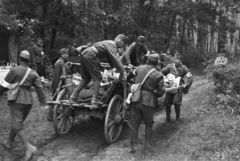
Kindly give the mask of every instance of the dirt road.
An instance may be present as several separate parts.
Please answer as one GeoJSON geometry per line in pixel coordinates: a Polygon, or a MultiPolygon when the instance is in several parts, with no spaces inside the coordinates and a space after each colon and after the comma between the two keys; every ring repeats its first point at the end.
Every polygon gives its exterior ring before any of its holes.
{"type": "MultiPolygon", "coordinates": [[[[169,124],[165,123],[165,112],[163,111],[157,113],[155,119],[153,139],[156,150],[155,152],[146,152],[142,151],[143,140],[144,136],[144,127],[141,126],[139,134],[142,142],[137,146],[138,150],[135,154],[129,154],[129,131],[126,125],[118,141],[108,146],[105,141],[103,128],[104,122],[98,119],[92,119],[88,117],[84,117],[78,118],[77,123],[73,126],[73,131],[68,134],[59,137],[54,134],[53,125],[45,119],[46,110],[44,115],[40,109],[34,108],[33,109],[26,123],[26,131],[31,141],[36,140],[32,143],[38,146],[39,150],[38,154],[32,159],[38,161],[92,161],[109,160],[113,161],[118,160],[162,160],[188,160],[190,156],[181,153],[181,144],[185,143],[177,140],[179,135],[183,132],[182,128],[189,128],[189,124],[196,116],[195,112],[197,108],[195,107],[201,105],[207,97],[206,92],[209,87],[207,81],[201,76],[195,76],[193,85],[188,95],[184,96],[182,111],[182,117],[184,122],[180,124],[176,122],[169,124]]],[[[15,148],[10,152],[6,151],[0,147],[0,161],[18,161],[23,159],[24,153],[23,147],[21,145],[18,140],[14,143],[15,148]]],[[[1,108],[5,111],[4,117],[0,118],[1,124],[0,139],[1,143],[7,137],[7,133],[9,129],[9,115],[6,107],[5,106],[1,108]]],[[[174,109],[172,112],[172,116],[174,119],[174,109]]],[[[1,98],[1,102],[5,103],[3,98],[1,98]]]]}

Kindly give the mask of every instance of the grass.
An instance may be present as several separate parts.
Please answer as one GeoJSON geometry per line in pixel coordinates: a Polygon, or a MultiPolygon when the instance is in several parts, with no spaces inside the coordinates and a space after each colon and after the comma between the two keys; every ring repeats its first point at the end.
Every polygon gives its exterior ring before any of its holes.
{"type": "MultiPolygon", "coordinates": [[[[39,147],[40,146],[45,143],[43,142],[48,139],[54,135],[54,131],[51,123],[48,122],[46,117],[48,112],[47,110],[42,110],[39,105],[36,94],[37,93],[33,92],[34,102],[34,104],[24,124],[26,133],[28,138],[31,143],[39,147]]],[[[0,97],[0,103],[1,101],[0,107],[1,111],[0,116],[0,143],[4,142],[7,139],[10,128],[11,123],[10,116],[6,99],[7,95],[3,95],[1,96],[0,97]]],[[[4,159],[15,160],[18,158],[22,158],[24,155],[24,149],[21,144],[18,138],[16,136],[16,138],[13,145],[14,146],[13,153],[12,153],[5,151],[0,145],[0,161],[2,156],[4,159]]],[[[50,99],[51,95],[49,91],[45,91],[47,99],[50,99]]]]}

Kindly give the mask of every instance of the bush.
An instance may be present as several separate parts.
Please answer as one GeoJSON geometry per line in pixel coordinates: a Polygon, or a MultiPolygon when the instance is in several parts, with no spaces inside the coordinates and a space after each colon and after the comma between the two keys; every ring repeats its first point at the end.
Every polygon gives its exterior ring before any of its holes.
{"type": "Polygon", "coordinates": [[[205,70],[208,76],[208,78],[213,80],[214,82],[214,90],[216,95],[214,97],[214,103],[218,109],[219,108],[224,109],[231,110],[231,113],[240,113],[240,109],[238,108],[240,104],[240,70],[239,66],[232,65],[228,65],[225,67],[219,67],[212,65],[209,64],[205,70]]]}

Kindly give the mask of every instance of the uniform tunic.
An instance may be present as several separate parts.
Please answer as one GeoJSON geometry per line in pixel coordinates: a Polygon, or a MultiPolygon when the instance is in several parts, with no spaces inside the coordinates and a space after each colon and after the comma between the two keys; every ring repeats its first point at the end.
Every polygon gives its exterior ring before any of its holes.
{"type": "Polygon", "coordinates": [[[88,79],[88,80],[92,78],[95,80],[101,80],[102,78],[102,76],[100,70],[101,69],[100,64],[100,60],[106,58],[111,67],[116,67],[117,70],[121,72],[125,72],[124,68],[117,55],[117,47],[114,42],[115,41],[107,40],[105,41],[98,42],[94,44],[92,45],[94,46],[89,47],[82,52],[80,56],[81,68],[81,75],[83,79],[88,79]]]}
{"type": "MultiPolygon", "coordinates": [[[[180,66],[175,66],[175,64],[173,63],[166,66],[166,67],[161,70],[161,71],[165,76],[169,74],[173,74],[176,78],[179,77],[183,78],[183,77],[187,76],[185,77],[187,78],[185,83],[186,85],[186,89],[189,89],[193,81],[192,75],[189,70],[186,66],[181,64],[180,66]]],[[[173,104],[176,105],[181,105],[182,103],[182,91],[180,88],[177,93],[174,94],[170,93],[166,93],[165,102],[164,100],[165,105],[170,106],[173,104]]]]}
{"type": "Polygon", "coordinates": [[[132,64],[134,66],[138,66],[145,63],[144,60],[144,55],[146,55],[148,51],[147,47],[144,45],[140,45],[135,42],[131,44],[128,48],[124,54],[122,58],[122,61],[124,65],[132,64]]]}
{"type": "MultiPolygon", "coordinates": [[[[141,96],[140,101],[135,103],[131,103],[130,108],[130,122],[133,128],[137,130],[138,130],[139,127],[142,120],[144,120],[144,124],[150,128],[153,124],[153,114],[154,110],[157,106],[157,97],[161,97],[164,93],[165,89],[163,85],[163,75],[155,69],[148,77],[145,81],[141,88],[141,96]]],[[[136,70],[136,83],[141,83],[145,76],[150,70],[154,68],[154,66],[150,65],[141,65],[143,66],[139,66],[136,70]]],[[[134,134],[137,135],[137,134],[138,133],[134,134]]],[[[134,136],[132,137],[137,137],[135,136],[134,136]]]]}
{"type": "Polygon", "coordinates": [[[38,72],[39,68],[40,68],[41,64],[43,61],[42,49],[36,45],[32,46],[29,50],[30,56],[30,64],[32,64],[32,69],[38,72]]]}
{"type": "Polygon", "coordinates": [[[52,80],[52,93],[54,94],[58,86],[60,80],[60,76],[62,75],[66,75],[66,71],[65,60],[64,62],[63,58],[59,58],[55,63],[54,66],[52,80]]]}
{"type": "MultiPolygon", "coordinates": [[[[8,103],[10,106],[10,110],[12,125],[12,127],[15,131],[16,132],[22,129],[23,129],[23,122],[26,118],[29,112],[34,101],[30,90],[31,86],[34,86],[36,90],[40,104],[42,106],[46,105],[46,99],[42,86],[40,79],[38,75],[35,71],[31,70],[28,76],[21,86],[19,92],[18,96],[15,102],[13,103],[8,103]]],[[[10,84],[17,83],[15,82],[20,82],[24,76],[27,70],[28,66],[26,64],[22,64],[18,66],[11,69],[2,83],[1,82],[0,89],[0,95],[4,93],[4,92],[8,90],[7,86],[10,84]]]]}

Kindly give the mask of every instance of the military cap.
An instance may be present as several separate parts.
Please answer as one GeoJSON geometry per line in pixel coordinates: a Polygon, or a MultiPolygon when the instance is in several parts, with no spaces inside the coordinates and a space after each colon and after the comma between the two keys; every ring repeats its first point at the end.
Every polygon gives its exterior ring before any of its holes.
{"type": "Polygon", "coordinates": [[[139,36],[137,40],[137,42],[144,43],[146,39],[144,36],[139,36]]]}
{"type": "Polygon", "coordinates": [[[69,53],[69,49],[68,48],[64,48],[60,50],[60,53],[61,55],[69,53]]]}
{"type": "Polygon", "coordinates": [[[153,62],[158,62],[159,58],[159,56],[156,52],[155,54],[150,54],[148,57],[148,61],[153,62]]]}
{"type": "Polygon", "coordinates": [[[125,43],[127,43],[128,37],[122,34],[120,34],[115,38],[116,39],[114,40],[119,39],[125,43]]]}
{"type": "Polygon", "coordinates": [[[30,55],[28,51],[27,50],[23,50],[23,52],[22,50],[19,56],[20,57],[25,59],[29,59],[30,57],[30,55]]]}

